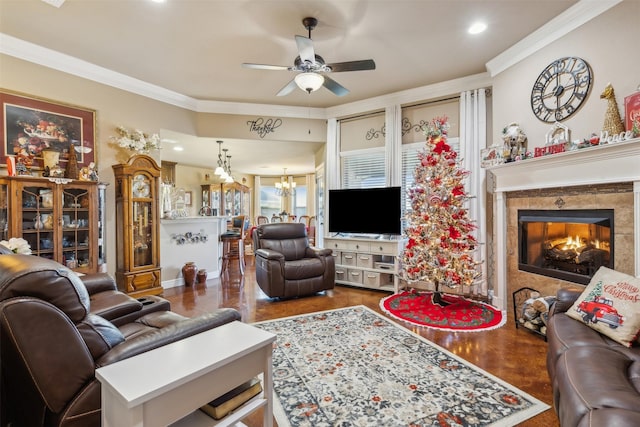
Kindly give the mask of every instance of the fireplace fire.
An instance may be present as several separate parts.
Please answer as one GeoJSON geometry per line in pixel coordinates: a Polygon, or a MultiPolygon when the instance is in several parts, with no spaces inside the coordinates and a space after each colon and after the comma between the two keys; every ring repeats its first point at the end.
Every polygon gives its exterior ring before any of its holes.
{"type": "Polygon", "coordinates": [[[593,210],[518,210],[518,239],[519,269],[521,270],[587,285],[595,272],[602,266],[613,268],[614,263],[613,216],[613,209],[593,210]]]}

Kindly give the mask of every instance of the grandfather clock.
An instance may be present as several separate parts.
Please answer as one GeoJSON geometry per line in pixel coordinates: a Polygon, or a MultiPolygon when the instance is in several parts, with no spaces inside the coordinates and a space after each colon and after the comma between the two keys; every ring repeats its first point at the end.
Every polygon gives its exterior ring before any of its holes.
{"type": "Polygon", "coordinates": [[[116,279],[119,289],[135,297],[162,294],[161,278],[159,228],[159,186],[161,169],[151,156],[143,155],[134,155],[124,164],[113,165],[116,185],[116,248],[117,260],[116,279]]]}

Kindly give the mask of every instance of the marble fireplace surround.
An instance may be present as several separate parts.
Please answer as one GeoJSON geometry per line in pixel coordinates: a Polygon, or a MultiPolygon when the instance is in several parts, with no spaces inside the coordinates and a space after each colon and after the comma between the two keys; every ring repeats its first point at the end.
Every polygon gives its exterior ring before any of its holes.
{"type": "Polygon", "coordinates": [[[616,243],[615,268],[640,278],[640,137],[632,140],[535,158],[524,161],[499,165],[490,168],[487,177],[487,189],[493,196],[493,237],[494,281],[492,304],[501,309],[507,309],[510,305],[512,292],[524,286],[532,287],[547,295],[552,294],[560,287],[570,285],[581,286],[570,282],[517,270],[517,209],[615,209],[615,235],[616,243]]]}

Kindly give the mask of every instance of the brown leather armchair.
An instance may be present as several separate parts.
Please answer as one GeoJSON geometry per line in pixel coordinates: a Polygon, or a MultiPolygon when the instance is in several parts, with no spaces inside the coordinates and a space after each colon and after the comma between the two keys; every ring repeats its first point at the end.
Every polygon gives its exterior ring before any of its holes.
{"type": "Polygon", "coordinates": [[[72,271],[56,262],[30,255],[0,255],[0,391],[1,397],[0,426],[49,426],[68,427],[101,426],[101,385],[95,377],[96,369],[239,319],[240,315],[235,309],[222,309],[191,319],[166,310],[168,306],[163,299],[154,300],[152,309],[145,309],[145,301],[128,301],[109,288],[109,280],[95,276],[86,284],[72,271]],[[116,326],[95,312],[112,317],[120,326],[116,326]],[[92,300],[96,302],[96,311],[92,311],[92,300]],[[89,293],[87,287],[92,288],[93,294],[89,293]]]}
{"type": "Polygon", "coordinates": [[[273,223],[258,226],[253,232],[256,261],[256,277],[258,285],[269,297],[277,297],[286,298],[307,295],[335,288],[335,263],[331,249],[323,249],[310,246],[307,236],[305,224],[299,223],[273,223]]]}

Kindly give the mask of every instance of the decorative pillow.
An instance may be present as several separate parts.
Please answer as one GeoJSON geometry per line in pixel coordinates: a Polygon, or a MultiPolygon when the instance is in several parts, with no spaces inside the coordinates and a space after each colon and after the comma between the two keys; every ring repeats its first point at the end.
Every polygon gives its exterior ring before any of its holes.
{"type": "Polygon", "coordinates": [[[590,327],[604,335],[625,346],[630,348],[640,331],[640,280],[626,274],[615,271],[605,267],[600,267],[591,280],[589,284],[581,295],[567,312],[568,316],[581,321],[590,327]]]}

